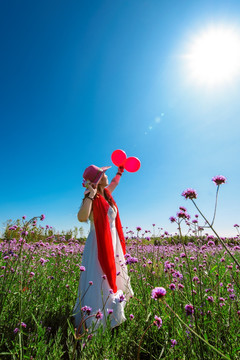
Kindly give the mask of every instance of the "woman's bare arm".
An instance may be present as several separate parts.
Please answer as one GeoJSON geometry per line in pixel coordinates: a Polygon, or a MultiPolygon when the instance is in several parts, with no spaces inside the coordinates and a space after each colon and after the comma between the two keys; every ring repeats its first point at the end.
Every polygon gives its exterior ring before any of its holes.
{"type": "Polygon", "coordinates": [[[119,166],[118,168],[118,172],[114,178],[113,178],[111,182],[108,186],[107,189],[112,193],[119,183],[121,176],[121,175],[124,171],[124,167],[123,166],[119,166]]]}
{"type": "Polygon", "coordinates": [[[77,216],[79,221],[82,222],[83,222],[87,221],[91,212],[92,208],[92,203],[93,199],[96,194],[97,190],[96,188],[93,188],[93,185],[89,184],[87,189],[85,192],[86,197],[83,200],[82,204],[80,208],[77,216]]]}
{"type": "Polygon", "coordinates": [[[121,175],[119,175],[117,174],[112,180],[111,182],[107,187],[108,190],[112,193],[119,183],[121,175]]]}
{"type": "Polygon", "coordinates": [[[79,221],[82,222],[86,222],[88,219],[91,212],[92,206],[92,200],[90,198],[86,197],[87,198],[84,198],[83,202],[78,212],[77,216],[79,221]]]}

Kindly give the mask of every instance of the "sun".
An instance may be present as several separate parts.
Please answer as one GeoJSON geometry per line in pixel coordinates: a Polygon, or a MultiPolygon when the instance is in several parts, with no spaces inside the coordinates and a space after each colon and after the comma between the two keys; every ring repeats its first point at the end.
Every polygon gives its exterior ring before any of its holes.
{"type": "Polygon", "coordinates": [[[212,26],[206,29],[199,34],[194,36],[189,46],[189,52],[185,57],[187,61],[188,72],[192,80],[199,84],[206,85],[211,87],[234,81],[240,74],[240,32],[235,29],[221,26],[215,27],[212,26]]]}

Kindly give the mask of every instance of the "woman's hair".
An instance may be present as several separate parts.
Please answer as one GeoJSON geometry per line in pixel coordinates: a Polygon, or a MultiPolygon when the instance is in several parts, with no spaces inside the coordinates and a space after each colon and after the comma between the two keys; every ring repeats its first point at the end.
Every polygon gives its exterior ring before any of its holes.
{"type": "Polygon", "coordinates": [[[105,190],[104,188],[104,192],[105,198],[111,207],[115,207],[114,206],[111,196],[110,198],[105,190]]]}

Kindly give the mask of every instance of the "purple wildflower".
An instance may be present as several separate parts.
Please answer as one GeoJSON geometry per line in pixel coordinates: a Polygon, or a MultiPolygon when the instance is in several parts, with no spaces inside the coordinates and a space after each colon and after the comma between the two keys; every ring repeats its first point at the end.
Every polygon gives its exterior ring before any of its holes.
{"type": "Polygon", "coordinates": [[[186,315],[189,316],[187,315],[192,315],[194,313],[194,309],[193,305],[189,304],[188,303],[185,307],[186,315]]]}
{"type": "Polygon", "coordinates": [[[186,189],[186,190],[182,192],[182,196],[186,198],[184,199],[196,199],[197,197],[197,192],[193,189],[190,188],[186,189]]]}
{"type": "Polygon", "coordinates": [[[14,331],[15,335],[16,334],[20,331],[19,328],[15,328],[14,331]]]}
{"type": "Polygon", "coordinates": [[[41,222],[42,221],[45,219],[45,215],[43,213],[40,218],[41,222]]]}
{"type": "Polygon", "coordinates": [[[226,177],[222,176],[223,175],[219,175],[212,178],[213,183],[214,181],[216,185],[220,185],[226,182],[226,177]]]}
{"type": "Polygon", "coordinates": [[[134,315],[132,314],[130,314],[130,318],[131,320],[134,319],[134,315]]]}
{"type": "Polygon", "coordinates": [[[125,299],[125,295],[121,294],[118,299],[118,300],[120,303],[124,301],[125,299]]]}
{"type": "Polygon", "coordinates": [[[162,287],[157,287],[153,289],[151,294],[152,296],[150,297],[156,300],[165,296],[166,294],[166,289],[162,287]]]}
{"type": "Polygon", "coordinates": [[[214,300],[213,296],[208,296],[207,300],[208,302],[212,302],[213,304],[214,300]]]}
{"type": "Polygon", "coordinates": [[[99,309],[95,316],[98,320],[103,318],[103,315],[101,311],[99,310],[101,309],[99,309]]]}
{"type": "Polygon", "coordinates": [[[177,343],[178,342],[174,339],[171,339],[171,347],[174,347],[177,343]]]}
{"type": "Polygon", "coordinates": [[[170,290],[175,290],[176,289],[176,285],[172,283],[169,285],[170,290]]]}
{"type": "Polygon", "coordinates": [[[189,220],[190,219],[190,215],[183,211],[181,211],[176,214],[178,218],[188,219],[189,220]]]}
{"type": "Polygon", "coordinates": [[[159,316],[158,318],[155,314],[155,318],[154,316],[155,319],[154,324],[155,325],[159,328],[157,329],[160,329],[162,325],[162,320],[159,316]]]}

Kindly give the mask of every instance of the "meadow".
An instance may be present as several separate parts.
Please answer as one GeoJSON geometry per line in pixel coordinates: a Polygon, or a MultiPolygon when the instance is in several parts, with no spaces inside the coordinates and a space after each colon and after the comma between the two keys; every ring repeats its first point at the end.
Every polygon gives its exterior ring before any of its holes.
{"type": "MultiPolygon", "coordinates": [[[[203,228],[198,225],[198,215],[192,221],[184,207],[180,207],[176,217],[171,217],[170,221],[175,222],[179,233],[173,236],[164,231],[160,234],[154,235],[154,223],[152,232],[138,228],[134,231],[125,230],[127,247],[126,260],[134,295],[126,304],[125,309],[126,321],[113,331],[109,325],[104,332],[101,327],[92,333],[87,332],[79,335],[74,327],[72,313],[76,299],[80,273],[81,260],[85,239],[67,238],[54,235],[48,225],[44,228],[36,223],[44,219],[44,215],[28,220],[24,217],[8,225],[0,245],[0,285],[1,289],[0,308],[0,358],[5,359],[98,359],[118,360],[147,359],[240,359],[240,283],[239,279],[240,247],[240,238],[238,234],[231,238],[220,238],[215,231],[215,235],[203,235],[203,228]],[[183,236],[181,226],[183,222],[192,229],[191,235],[183,236]]],[[[188,188],[188,198],[194,201],[194,194],[188,188]]],[[[85,316],[96,316],[85,312],[85,316]]],[[[234,225],[238,232],[238,225],[234,225]]],[[[112,314],[107,314],[108,319],[112,314]]]]}

